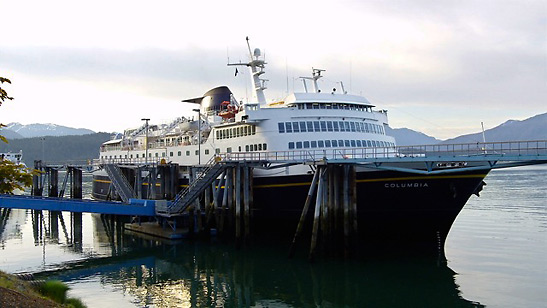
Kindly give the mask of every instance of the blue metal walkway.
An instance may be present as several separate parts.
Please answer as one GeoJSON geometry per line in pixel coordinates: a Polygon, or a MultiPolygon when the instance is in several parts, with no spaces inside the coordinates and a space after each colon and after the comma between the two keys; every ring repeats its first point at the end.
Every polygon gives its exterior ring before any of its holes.
{"type": "Polygon", "coordinates": [[[96,213],[117,215],[138,216],[155,216],[155,200],[130,199],[128,204],[116,202],[112,202],[88,200],[66,199],[59,198],[27,196],[12,195],[0,194],[0,208],[11,208],[41,210],[60,211],[81,212],[96,213]]]}

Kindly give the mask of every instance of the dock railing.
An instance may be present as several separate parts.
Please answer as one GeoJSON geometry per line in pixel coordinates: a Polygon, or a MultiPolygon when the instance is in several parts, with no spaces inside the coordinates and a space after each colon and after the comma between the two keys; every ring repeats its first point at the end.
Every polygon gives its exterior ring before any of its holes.
{"type": "Polygon", "coordinates": [[[358,148],[336,148],[325,150],[298,150],[263,152],[242,152],[222,153],[218,154],[222,161],[257,161],[280,162],[311,162],[323,160],[345,160],[349,159],[370,160],[370,161],[379,160],[407,158],[433,158],[437,157],[450,158],[490,157],[512,158],[525,156],[529,158],[534,156],[543,157],[547,157],[547,140],[530,141],[490,142],[451,144],[419,145],[386,147],[358,148]]]}

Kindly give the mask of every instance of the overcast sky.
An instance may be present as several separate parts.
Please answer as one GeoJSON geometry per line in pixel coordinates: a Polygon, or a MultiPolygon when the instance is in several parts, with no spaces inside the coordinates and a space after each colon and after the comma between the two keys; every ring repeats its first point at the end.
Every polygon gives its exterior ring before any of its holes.
{"type": "Polygon", "coordinates": [[[203,95],[208,89],[221,85],[229,86],[237,98],[244,100],[249,96],[248,72],[234,77],[234,68],[226,66],[227,61],[247,60],[245,37],[249,36],[253,48],[258,47],[265,53],[268,64],[264,78],[268,79],[267,100],[281,99],[290,91],[303,91],[298,77],[310,75],[312,67],[326,69],[326,74],[320,85],[327,90],[343,80],[347,92],[363,95],[379,108],[388,110],[391,127],[407,127],[443,139],[466,133],[479,132],[481,120],[487,130],[509,119],[521,120],[547,111],[547,1],[486,1],[365,1],[361,0],[339,1],[162,1],[26,1],[0,0],[2,32],[0,39],[0,76],[11,79],[12,85],[2,85],[15,100],[4,103],[0,109],[0,122],[50,123],[110,132],[140,125],[143,117],[152,118],[151,122],[164,122],[187,113],[193,107],[179,101],[203,95]]]}

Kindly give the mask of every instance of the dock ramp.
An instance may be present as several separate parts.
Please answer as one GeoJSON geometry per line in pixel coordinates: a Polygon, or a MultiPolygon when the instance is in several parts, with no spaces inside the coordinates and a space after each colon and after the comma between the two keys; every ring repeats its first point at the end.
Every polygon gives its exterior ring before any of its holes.
{"type": "Polygon", "coordinates": [[[164,207],[160,206],[156,206],[156,215],[161,216],[168,217],[181,215],[203,192],[226,168],[226,165],[219,163],[212,159],[206,166],[205,168],[198,173],[196,178],[191,182],[189,186],[177,194],[173,202],[167,204],[164,207]]]}
{"type": "Polygon", "coordinates": [[[124,203],[128,203],[130,199],[136,198],[136,195],[128,180],[123,174],[121,170],[118,165],[114,164],[103,164],[104,168],[112,182],[117,192],[121,198],[124,203]]]}

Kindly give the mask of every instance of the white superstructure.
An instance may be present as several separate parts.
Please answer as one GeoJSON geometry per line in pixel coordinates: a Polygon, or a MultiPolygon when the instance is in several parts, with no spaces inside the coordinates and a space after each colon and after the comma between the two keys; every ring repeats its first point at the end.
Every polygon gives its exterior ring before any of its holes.
{"type": "Polygon", "coordinates": [[[281,101],[267,104],[264,94],[265,87],[264,82],[260,77],[264,72],[265,61],[261,58],[261,50],[255,49],[252,53],[249,45],[250,61],[247,63],[238,63],[229,65],[247,66],[251,73],[255,102],[238,103],[226,87],[215,88],[199,98],[184,100],[187,102],[200,104],[191,116],[181,116],[169,124],[155,125],[146,123],[137,129],[126,130],[123,135],[102,144],[100,154],[101,162],[149,163],[162,161],[176,163],[182,166],[188,166],[207,163],[215,154],[241,152],[326,150],[338,149],[392,147],[396,145],[393,137],[386,135],[387,114],[385,110],[375,111],[372,104],[364,97],[346,94],[342,87],[342,91],[331,90],[322,92],[319,88],[317,82],[324,70],[314,69],[312,77],[303,78],[305,92],[291,94],[281,101]],[[308,93],[306,80],[312,80],[313,91],[308,93]]]}

